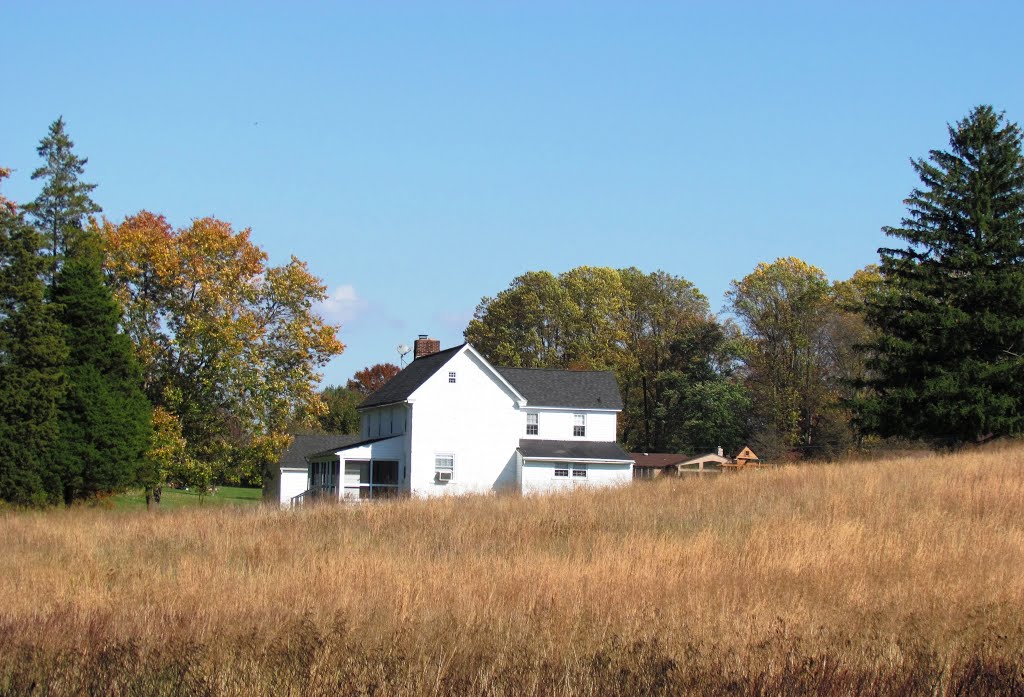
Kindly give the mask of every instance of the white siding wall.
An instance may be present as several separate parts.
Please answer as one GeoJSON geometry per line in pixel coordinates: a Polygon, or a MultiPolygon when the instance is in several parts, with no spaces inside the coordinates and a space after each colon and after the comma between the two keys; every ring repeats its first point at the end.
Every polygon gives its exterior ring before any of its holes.
{"type": "MultiPolygon", "coordinates": [[[[360,461],[375,460],[398,461],[399,490],[407,493],[409,489],[409,473],[406,437],[394,437],[382,441],[340,451],[342,479],[346,470],[345,461],[350,460],[360,461]]],[[[346,485],[358,482],[342,481],[342,488],[339,492],[339,497],[356,496],[355,492],[343,489],[346,485]]],[[[403,416],[406,410],[403,406],[401,410],[403,416]]]]}
{"type": "Polygon", "coordinates": [[[616,442],[616,419],[617,413],[613,411],[532,409],[528,404],[520,414],[520,437],[525,438],[551,440],[581,440],[607,442],[616,442]],[[586,437],[573,437],[574,415],[578,413],[586,415],[586,437]],[[526,413],[536,413],[538,417],[538,435],[526,435],[526,413]]]}
{"type": "Polygon", "coordinates": [[[304,469],[282,469],[280,472],[280,504],[284,507],[290,506],[292,497],[296,496],[307,490],[308,475],[308,471],[304,469]]]}
{"type": "Polygon", "coordinates": [[[407,407],[404,403],[370,409],[361,412],[361,424],[360,429],[361,437],[365,439],[401,435],[406,432],[407,422],[407,407]]]}
{"type": "Polygon", "coordinates": [[[413,419],[410,431],[411,489],[415,495],[429,496],[491,491],[516,487],[516,451],[519,439],[525,431],[525,417],[516,407],[512,396],[469,351],[465,350],[456,355],[411,395],[413,419]],[[449,483],[438,483],[435,478],[435,454],[454,454],[454,479],[449,483]],[[456,383],[449,383],[449,374],[456,372],[456,383]]]}
{"type": "Polygon", "coordinates": [[[586,478],[554,477],[554,469],[572,469],[572,463],[562,462],[524,461],[522,465],[522,493],[527,494],[536,494],[570,490],[579,486],[606,486],[628,484],[632,478],[632,469],[630,465],[599,464],[586,464],[587,474],[586,478]]]}

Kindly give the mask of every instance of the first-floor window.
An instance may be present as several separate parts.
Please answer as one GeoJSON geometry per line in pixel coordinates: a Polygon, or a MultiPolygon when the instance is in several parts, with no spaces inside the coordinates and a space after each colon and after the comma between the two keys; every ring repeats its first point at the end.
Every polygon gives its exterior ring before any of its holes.
{"type": "Polygon", "coordinates": [[[569,477],[569,469],[554,469],[554,477],[569,477]]]}
{"type": "Polygon", "coordinates": [[[583,478],[587,477],[587,470],[585,465],[578,465],[573,468],[572,473],[573,478],[583,478]]]}
{"type": "Polygon", "coordinates": [[[454,456],[451,454],[437,454],[435,457],[435,479],[439,482],[448,482],[452,480],[454,475],[454,456]]]}

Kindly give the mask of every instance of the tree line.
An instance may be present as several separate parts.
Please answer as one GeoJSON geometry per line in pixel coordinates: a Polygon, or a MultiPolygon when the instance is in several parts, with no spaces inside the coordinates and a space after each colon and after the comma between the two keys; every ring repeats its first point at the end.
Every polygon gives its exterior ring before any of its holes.
{"type": "MultiPolygon", "coordinates": [[[[160,215],[143,210],[117,223],[94,217],[103,209],[91,198],[96,185],[81,180],[88,159],[77,156],[62,119],[56,120],[38,146],[41,165],[31,176],[43,184],[37,198],[21,206],[0,196],[0,501],[20,505],[43,505],[88,500],[132,486],[145,488],[148,500],[159,501],[161,488],[169,483],[206,487],[212,482],[259,485],[266,464],[275,460],[297,420],[311,421],[326,409],[317,389],[319,368],[344,349],[332,327],[314,312],[313,303],[326,298],[326,286],[296,257],[282,266],[269,266],[266,253],[250,240],[250,230],[235,231],[228,222],[201,217],[176,230],[160,215]]],[[[0,183],[11,172],[0,168],[0,183]]]]}
{"type": "Polygon", "coordinates": [[[464,336],[493,363],[520,367],[615,370],[622,392],[621,439],[631,450],[696,453],[722,446],[733,451],[747,441],[763,456],[832,457],[862,443],[864,438],[903,437],[948,446],[1020,433],[1024,424],[1024,172],[1020,128],[988,106],[980,106],[949,128],[949,148],[910,161],[921,182],[904,202],[908,211],[900,224],[883,230],[902,245],[879,249],[879,261],[844,280],[830,281],[820,269],[792,256],[761,264],[727,290],[724,317],[712,313],[707,298],[687,279],[661,271],[578,267],[557,275],[544,271],[526,272],[495,296],[482,298],[464,336]]]}

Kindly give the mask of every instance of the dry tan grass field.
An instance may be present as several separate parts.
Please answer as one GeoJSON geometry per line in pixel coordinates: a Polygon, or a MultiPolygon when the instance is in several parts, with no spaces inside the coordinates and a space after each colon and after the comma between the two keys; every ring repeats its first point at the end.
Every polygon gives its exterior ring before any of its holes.
{"type": "Polygon", "coordinates": [[[394,501],[356,507],[323,507],[290,512],[262,509],[181,510],[158,513],[82,510],[0,514],[0,694],[373,694],[590,695],[623,694],[1019,694],[1024,692],[1024,448],[1011,444],[968,453],[832,465],[793,466],[707,478],[658,481],[615,490],[539,498],[489,497],[394,501]]]}

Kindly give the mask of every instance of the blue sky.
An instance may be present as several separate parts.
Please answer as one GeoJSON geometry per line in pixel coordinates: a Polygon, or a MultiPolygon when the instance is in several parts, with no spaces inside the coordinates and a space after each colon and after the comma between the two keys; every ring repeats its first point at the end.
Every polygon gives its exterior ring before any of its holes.
{"type": "Polygon", "coordinates": [[[398,360],[395,347],[425,332],[454,345],[482,296],[495,294],[526,270],[562,271],[583,264],[662,269],[696,283],[717,311],[730,281],[779,256],[799,256],[838,280],[876,259],[883,225],[898,223],[915,180],[907,159],[947,145],[946,125],[987,102],[1024,122],[1024,55],[1020,42],[1024,3],[965,2],[669,3],[537,2],[319,3],[67,3],[0,0],[5,96],[0,112],[0,164],[17,170],[3,193],[21,202],[35,197],[36,146],[51,121],[63,114],[106,215],[116,221],[143,208],[165,214],[175,226],[210,214],[247,228],[276,264],[293,254],[306,261],[332,290],[323,314],[339,323],[347,351],[326,368],[325,383],[338,383],[369,363],[398,360]]]}

